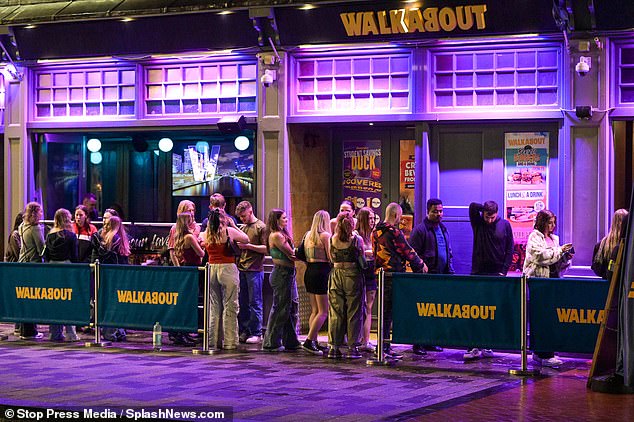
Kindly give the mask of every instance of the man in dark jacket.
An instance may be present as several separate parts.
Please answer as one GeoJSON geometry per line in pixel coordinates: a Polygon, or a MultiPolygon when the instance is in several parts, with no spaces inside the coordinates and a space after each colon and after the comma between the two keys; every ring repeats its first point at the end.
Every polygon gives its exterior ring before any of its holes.
{"type": "MultiPolygon", "coordinates": [[[[446,226],[442,223],[443,209],[442,201],[436,198],[432,198],[427,201],[427,215],[421,224],[417,225],[412,232],[410,236],[410,243],[416,252],[423,260],[427,266],[429,274],[455,274],[452,264],[452,253],[448,234],[446,226]]],[[[427,350],[432,351],[442,351],[441,347],[416,344],[413,347],[413,353],[419,355],[425,355],[427,350]]]]}
{"type": "MultiPolygon", "coordinates": [[[[469,207],[469,215],[474,237],[471,274],[475,275],[506,276],[512,261],[514,244],[513,234],[509,221],[498,217],[498,204],[493,201],[488,201],[483,204],[472,202],[469,207]]],[[[483,357],[492,357],[493,353],[490,349],[482,348],[471,348],[463,356],[466,361],[483,357]]]]}
{"type": "Polygon", "coordinates": [[[417,225],[412,232],[410,236],[410,244],[427,265],[429,274],[455,274],[452,264],[452,252],[450,244],[448,232],[446,226],[442,223],[443,209],[442,200],[433,198],[427,201],[427,215],[421,224],[417,225]]]}
{"type": "Polygon", "coordinates": [[[483,204],[472,202],[469,207],[469,215],[474,237],[471,275],[495,275],[506,276],[510,266],[513,256],[514,239],[510,223],[498,216],[498,204],[493,201],[488,201],[483,204]]]}
{"type": "MultiPolygon", "coordinates": [[[[386,208],[385,220],[377,225],[372,235],[372,246],[375,259],[375,265],[377,273],[381,267],[387,272],[406,272],[406,262],[409,262],[413,272],[428,272],[425,264],[411,247],[398,227],[402,216],[402,209],[398,203],[390,203],[386,208]]],[[[386,277],[384,288],[384,341],[384,350],[387,357],[398,359],[403,357],[390,348],[390,334],[392,319],[392,293],[391,278],[386,277]]]]}

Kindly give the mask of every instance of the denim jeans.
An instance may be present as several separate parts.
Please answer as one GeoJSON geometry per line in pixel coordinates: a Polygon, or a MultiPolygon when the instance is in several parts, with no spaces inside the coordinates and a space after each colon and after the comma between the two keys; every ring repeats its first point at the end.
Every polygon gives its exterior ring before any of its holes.
{"type": "Polygon", "coordinates": [[[263,344],[263,348],[268,349],[276,348],[283,345],[288,349],[295,349],[301,345],[297,337],[296,329],[299,319],[299,298],[295,276],[295,268],[275,265],[269,279],[273,292],[273,301],[268,321],[267,328],[263,344]]]}
{"type": "Polygon", "coordinates": [[[239,283],[239,273],[236,265],[232,263],[226,263],[224,264],[211,264],[210,297],[210,324],[208,328],[209,332],[209,347],[212,349],[218,349],[222,347],[230,347],[237,346],[238,342],[239,283]],[[220,330],[221,325],[220,321],[222,317],[222,333],[220,330]]]}
{"type": "Polygon", "coordinates": [[[53,341],[64,341],[63,328],[65,327],[67,336],[69,341],[76,340],[78,337],[76,331],[75,326],[71,325],[49,325],[49,339],[53,341]]]}
{"type": "Polygon", "coordinates": [[[240,271],[240,289],[239,300],[240,310],[238,318],[240,333],[246,333],[247,336],[261,336],[262,331],[263,309],[262,286],[264,275],[263,271],[240,271]]]}

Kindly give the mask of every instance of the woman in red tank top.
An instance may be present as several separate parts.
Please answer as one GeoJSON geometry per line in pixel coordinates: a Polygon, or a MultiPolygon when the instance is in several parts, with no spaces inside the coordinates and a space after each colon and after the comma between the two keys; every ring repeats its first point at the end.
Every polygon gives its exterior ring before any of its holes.
{"type": "Polygon", "coordinates": [[[210,289],[210,304],[209,347],[213,349],[219,349],[232,350],[237,348],[238,342],[238,322],[237,318],[239,307],[238,297],[239,293],[239,273],[235,261],[235,257],[227,244],[228,240],[243,243],[249,243],[249,238],[245,233],[233,227],[228,227],[225,216],[218,208],[210,212],[209,220],[205,234],[204,246],[208,255],[208,262],[211,266],[210,289]],[[219,322],[222,315],[223,335],[219,331],[219,322]]]}

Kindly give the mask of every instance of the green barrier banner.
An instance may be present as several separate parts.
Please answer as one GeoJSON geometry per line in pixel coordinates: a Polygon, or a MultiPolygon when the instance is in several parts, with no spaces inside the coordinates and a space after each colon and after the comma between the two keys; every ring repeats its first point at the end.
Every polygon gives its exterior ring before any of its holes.
{"type": "Polygon", "coordinates": [[[143,329],[151,330],[155,322],[159,322],[164,330],[185,331],[189,332],[196,331],[198,327],[198,288],[199,272],[196,267],[129,266],[121,265],[101,265],[99,269],[100,273],[100,284],[98,298],[98,321],[100,326],[143,329]]]}
{"type": "Polygon", "coordinates": [[[454,276],[401,273],[386,274],[386,283],[389,283],[388,277],[392,277],[393,301],[393,339],[395,343],[494,348],[503,349],[520,349],[520,279],[515,277],[454,276]]]}
{"type": "Polygon", "coordinates": [[[597,281],[585,279],[546,279],[532,278],[528,280],[529,290],[529,309],[530,349],[542,352],[564,352],[593,353],[600,326],[605,317],[604,310],[609,284],[603,280],[597,281]]]}
{"type": "Polygon", "coordinates": [[[89,264],[17,263],[0,263],[0,321],[11,322],[44,323],[66,325],[88,325],[90,321],[90,298],[91,270],[89,264]]]}

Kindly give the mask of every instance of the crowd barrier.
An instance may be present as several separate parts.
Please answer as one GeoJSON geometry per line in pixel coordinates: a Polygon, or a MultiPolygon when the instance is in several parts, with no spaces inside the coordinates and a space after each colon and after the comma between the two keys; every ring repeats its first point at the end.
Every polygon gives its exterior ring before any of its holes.
{"type": "MultiPolygon", "coordinates": [[[[393,339],[394,343],[417,344],[431,344],[443,346],[482,347],[498,349],[517,350],[521,348],[522,337],[528,334],[521,329],[521,317],[522,301],[520,277],[498,277],[385,273],[385,277],[391,277],[393,296],[393,339]]],[[[558,279],[529,278],[527,297],[528,315],[527,328],[530,333],[528,346],[531,350],[585,353],[593,352],[600,325],[604,317],[604,310],[609,284],[603,280],[577,279],[572,278],[558,279]]]]}
{"type": "MultiPolygon", "coordinates": [[[[393,341],[397,343],[490,348],[512,350],[524,349],[527,327],[530,331],[530,349],[542,351],[592,353],[600,325],[604,317],[604,306],[609,286],[607,282],[582,279],[528,279],[527,295],[522,294],[522,284],[520,277],[496,277],[414,274],[410,273],[382,273],[379,278],[390,277],[393,295],[393,341]],[[528,321],[522,318],[523,310],[528,307],[528,321]]],[[[26,322],[71,325],[88,325],[90,321],[91,272],[94,268],[96,326],[120,327],[149,330],[157,320],[165,330],[193,332],[197,330],[199,274],[205,268],[183,267],[122,266],[117,265],[0,263],[0,322],[26,322]]],[[[205,271],[205,286],[207,290],[209,271],[205,271]]],[[[378,321],[382,329],[382,313],[378,321]]],[[[95,342],[99,342],[98,329],[95,342]]]]}

